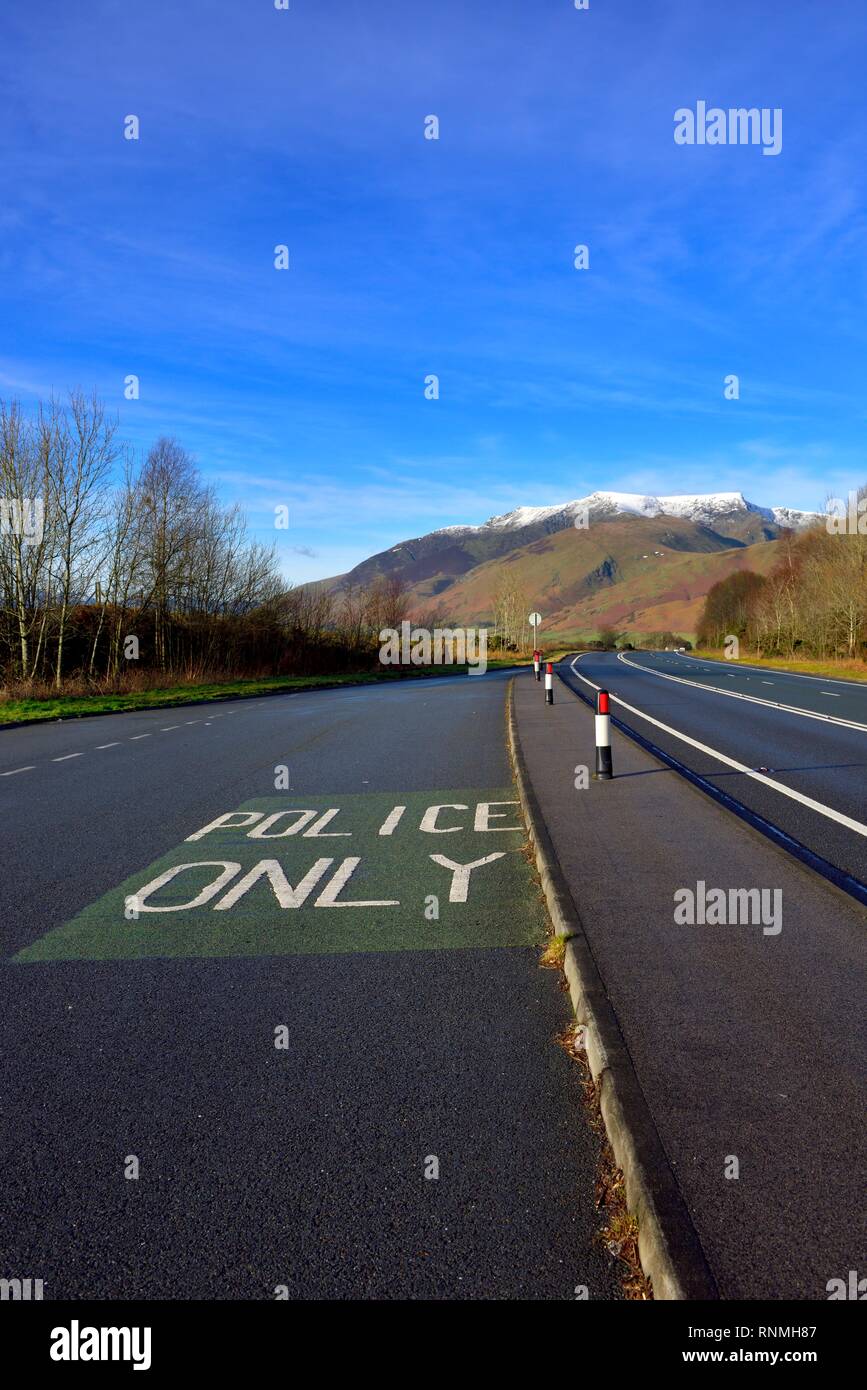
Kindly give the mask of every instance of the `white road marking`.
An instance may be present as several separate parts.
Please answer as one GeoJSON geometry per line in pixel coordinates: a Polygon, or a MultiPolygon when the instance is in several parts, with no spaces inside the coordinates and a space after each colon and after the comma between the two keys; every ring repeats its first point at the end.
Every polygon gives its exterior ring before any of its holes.
{"type": "Polygon", "coordinates": [[[99,751],[116,746],[120,746],[119,742],[115,741],[104,745],[100,745],[96,746],[96,751],[99,751]]]}
{"type": "Polygon", "coordinates": [[[716,686],[667,674],[636,662],[631,661],[619,652],[618,660],[646,674],[652,675],[660,679],[673,681],[720,695],[726,698],[734,698],[748,701],[797,715],[843,726],[867,731],[867,724],[834,716],[820,712],[811,711],[740,692],[727,692],[716,686]]]}
{"type": "Polygon", "coordinates": [[[151,734],[145,734],[137,736],[133,736],[129,741],[137,741],[151,736],[151,734]]]}
{"type": "MultiPolygon", "coordinates": [[[[667,733],[739,772],[767,786],[785,796],[867,838],[867,825],[862,823],[775,780],[706,745],[646,714],[615,695],[611,694],[610,700],[667,733]]],[[[601,688],[574,669],[577,656],[571,665],[574,675],[597,691],[601,688]]]]}
{"type": "MultiPolygon", "coordinates": [[[[864,681],[852,680],[848,681],[840,678],[816,675],[803,672],[790,672],[782,670],[778,673],[783,676],[788,676],[799,681],[803,680],[816,681],[822,679],[830,679],[836,684],[858,688],[862,690],[867,689],[867,685],[864,681]]],[[[754,667],[750,664],[739,660],[738,664],[741,669],[750,669],[757,673],[763,669],[777,669],[775,668],[762,668],[754,667]]],[[[691,665],[700,665],[698,659],[688,655],[684,659],[691,665]]],[[[703,668],[709,670],[719,669],[723,662],[716,662],[703,668]]]]}
{"type": "Polygon", "coordinates": [[[4,776],[11,776],[21,772],[24,772],[30,770],[34,770],[35,765],[28,765],[30,766],[23,767],[5,772],[0,775],[4,776]]]}
{"type": "Polygon", "coordinates": [[[834,692],[833,692],[823,690],[818,693],[834,698],[840,698],[840,695],[834,692]]]}
{"type": "Polygon", "coordinates": [[[186,721],[186,724],[189,725],[195,724],[202,721],[196,719],[194,720],[186,721]]]}
{"type": "Polygon", "coordinates": [[[774,682],[763,680],[762,683],[766,685],[773,686],[774,682]]]}
{"type": "Polygon", "coordinates": [[[52,759],[53,762],[59,762],[64,761],[83,756],[83,754],[79,753],[74,753],[72,754],[66,755],[52,759]]]}
{"type": "Polygon", "coordinates": [[[182,727],[179,725],[172,726],[164,726],[160,731],[170,731],[182,727]]]}
{"type": "Polygon", "coordinates": [[[390,836],[406,810],[406,806],[398,805],[391,810],[377,833],[381,836],[390,836]]]}

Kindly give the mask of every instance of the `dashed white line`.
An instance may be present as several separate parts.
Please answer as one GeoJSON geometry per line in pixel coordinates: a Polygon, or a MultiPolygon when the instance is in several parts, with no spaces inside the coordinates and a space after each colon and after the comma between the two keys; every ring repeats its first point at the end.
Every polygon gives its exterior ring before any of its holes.
{"type": "MultiPolygon", "coordinates": [[[[27,771],[35,770],[36,765],[28,765],[0,773],[0,777],[14,776],[27,771]]],[[[82,753],[74,753],[54,758],[50,760],[56,763],[71,760],[85,755],[82,753]]],[[[95,745],[95,751],[103,751],[110,748],[121,746],[118,740],[101,745],[95,745]]],[[[160,732],[167,732],[183,727],[179,724],[161,728],[160,732]]],[[[150,737],[150,733],[130,737],[130,741],[138,741],[150,737]]],[[[197,719],[185,721],[186,725],[192,725],[203,721],[197,719]]],[[[224,715],[236,714],[238,711],[223,711],[224,715]]],[[[211,721],[205,721],[205,727],[211,727],[211,721]]],[[[215,714],[211,718],[220,718],[221,714],[215,714]]]]}
{"type": "Polygon", "coordinates": [[[822,690],[818,693],[834,698],[841,698],[838,693],[822,690]]]}

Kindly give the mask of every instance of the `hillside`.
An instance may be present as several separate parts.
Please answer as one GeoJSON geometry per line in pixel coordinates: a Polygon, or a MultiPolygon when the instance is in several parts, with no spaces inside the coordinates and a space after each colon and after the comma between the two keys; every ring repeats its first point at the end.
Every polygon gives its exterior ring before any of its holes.
{"type": "MultiPolygon", "coordinates": [[[[491,621],[497,588],[505,574],[543,615],[545,632],[592,633],[607,624],[638,635],[668,628],[688,635],[694,632],[706,593],[712,585],[737,569],[748,568],[767,574],[774,562],[779,542],[765,541],[750,545],[722,545],[696,530],[692,523],[665,518],[662,522],[638,518],[601,523],[587,531],[562,531],[476,567],[449,586],[440,599],[451,620],[465,624],[491,621]]],[[[432,606],[426,583],[410,589],[411,613],[420,614],[432,606]]]]}
{"type": "Polygon", "coordinates": [[[608,624],[639,636],[662,628],[693,635],[708,588],[737,569],[749,568],[766,574],[774,564],[780,539],[790,528],[801,529],[813,522],[815,514],[752,505],[739,493],[661,497],[616,493],[595,493],[583,499],[550,507],[522,507],[476,527],[453,526],[404,542],[365,561],[348,574],[324,582],[337,591],[348,582],[365,585],[380,577],[398,576],[407,587],[409,615],[417,619],[435,612],[461,625],[492,622],[496,593],[506,578],[544,618],[544,631],[589,635],[608,624]]]}

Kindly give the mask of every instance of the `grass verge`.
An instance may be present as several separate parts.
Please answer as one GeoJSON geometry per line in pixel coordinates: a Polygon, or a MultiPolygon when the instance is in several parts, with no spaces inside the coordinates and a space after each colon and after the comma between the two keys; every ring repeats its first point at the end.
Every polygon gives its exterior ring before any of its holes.
{"type": "MultiPolygon", "coordinates": [[[[0,699],[0,725],[76,718],[110,713],[161,708],[187,704],[335,687],[384,683],[402,679],[465,675],[469,667],[456,665],[451,667],[437,666],[402,669],[397,672],[376,671],[334,675],[272,677],[169,686],[126,693],[67,696],[62,695],[48,699],[0,699]]],[[[487,664],[489,671],[527,664],[524,658],[489,659],[487,664]]]]}
{"type": "MultiPolygon", "coordinates": [[[[797,674],[813,675],[827,679],[853,680],[867,683],[867,663],[857,660],[815,660],[807,658],[791,658],[761,657],[745,652],[740,659],[742,664],[797,674]]],[[[689,655],[705,660],[714,661],[730,667],[738,665],[738,661],[726,660],[720,652],[697,649],[689,655]]]]}

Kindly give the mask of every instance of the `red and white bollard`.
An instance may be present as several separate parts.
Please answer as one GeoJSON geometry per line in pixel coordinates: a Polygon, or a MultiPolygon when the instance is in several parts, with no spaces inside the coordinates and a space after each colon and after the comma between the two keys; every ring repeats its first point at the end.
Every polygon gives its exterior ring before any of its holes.
{"type": "Polygon", "coordinates": [[[546,665],[545,680],[545,700],[547,705],[553,705],[554,701],[553,694],[553,664],[549,661],[546,665]]]}
{"type": "Polygon", "coordinates": [[[535,678],[537,682],[541,679],[540,667],[541,665],[541,652],[537,648],[533,653],[533,661],[535,678]]]}
{"type": "Polygon", "coordinates": [[[613,775],[610,730],[609,692],[600,689],[596,696],[595,729],[596,753],[596,763],[595,780],[610,780],[613,775]]]}

